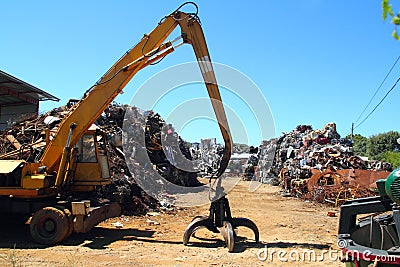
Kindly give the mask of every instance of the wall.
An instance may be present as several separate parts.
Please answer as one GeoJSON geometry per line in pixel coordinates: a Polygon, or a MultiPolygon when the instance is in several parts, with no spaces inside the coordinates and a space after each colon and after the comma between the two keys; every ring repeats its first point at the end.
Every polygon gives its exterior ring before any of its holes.
{"type": "Polygon", "coordinates": [[[33,114],[31,113],[38,114],[38,105],[26,103],[26,104],[13,105],[7,106],[0,106],[0,130],[3,130],[8,127],[8,123],[11,122],[17,122],[23,119],[28,115],[33,114]]]}

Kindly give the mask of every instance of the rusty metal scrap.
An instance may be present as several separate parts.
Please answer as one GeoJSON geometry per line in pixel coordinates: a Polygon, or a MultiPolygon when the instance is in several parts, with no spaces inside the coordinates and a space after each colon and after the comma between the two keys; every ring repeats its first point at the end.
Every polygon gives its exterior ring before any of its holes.
{"type": "Polygon", "coordinates": [[[392,169],[390,163],[373,160],[366,160],[353,153],[352,140],[341,138],[337,132],[335,123],[327,123],[323,128],[315,130],[309,125],[299,125],[291,132],[282,134],[280,138],[264,141],[259,148],[259,160],[257,178],[262,182],[269,182],[274,181],[273,177],[277,177],[284,193],[314,201],[339,205],[348,199],[374,195],[375,181],[381,178],[386,178],[392,169]],[[268,162],[272,164],[264,164],[268,162]]]}
{"type": "MultiPolygon", "coordinates": [[[[121,195],[124,212],[129,214],[136,213],[143,213],[149,209],[160,206],[156,200],[145,193],[136,183],[133,177],[137,175],[144,175],[143,167],[134,159],[138,166],[131,171],[127,166],[122,146],[122,130],[125,112],[128,106],[123,106],[113,102],[97,120],[95,124],[105,132],[108,140],[106,146],[109,156],[110,173],[112,178],[112,183],[99,189],[91,200],[95,202],[100,202],[104,199],[110,199],[116,194],[121,195]]],[[[0,159],[23,159],[34,163],[39,160],[48,140],[56,133],[58,125],[78,101],[71,101],[65,106],[59,107],[37,117],[31,117],[13,125],[0,133],[0,159]]],[[[151,111],[145,112],[140,112],[147,115],[147,121],[145,129],[145,140],[146,148],[142,153],[147,153],[157,171],[170,182],[184,186],[194,186],[199,185],[196,174],[179,170],[168,161],[161,146],[162,133],[165,122],[158,114],[151,111]]],[[[189,148],[184,141],[178,136],[171,126],[170,134],[176,137],[178,141],[173,149],[179,149],[186,158],[191,159],[189,148]]],[[[143,131],[138,120],[145,118],[135,117],[129,122],[135,131],[143,131]]],[[[134,144],[139,143],[130,140],[134,144]]]]}
{"type": "Polygon", "coordinates": [[[324,203],[331,204],[337,207],[343,204],[347,200],[359,198],[363,197],[367,197],[376,195],[376,193],[363,186],[350,187],[343,185],[341,186],[318,186],[313,188],[312,190],[305,193],[300,196],[303,200],[308,200],[320,203],[324,203]]]}
{"type": "MultiPolygon", "coordinates": [[[[161,144],[162,140],[164,132],[171,137],[171,140],[176,140],[168,147],[174,151],[179,150],[187,159],[191,160],[189,149],[184,140],[179,137],[171,125],[165,125],[165,122],[160,115],[151,111],[141,111],[135,107],[121,106],[112,103],[103,116],[96,121],[101,127],[110,137],[108,148],[110,155],[110,169],[112,173],[113,180],[112,184],[101,189],[99,197],[122,191],[126,197],[123,200],[126,212],[134,212],[139,213],[160,204],[154,199],[141,190],[134,180],[134,176],[144,177],[147,172],[156,170],[160,175],[170,182],[182,186],[196,186],[200,184],[195,173],[181,170],[175,167],[167,158],[161,144]],[[124,153],[122,150],[122,125],[124,122],[129,129],[129,132],[134,133],[132,137],[128,137],[125,141],[130,150],[134,147],[136,152],[134,158],[129,157],[131,169],[128,168],[124,153]],[[145,170],[141,164],[144,160],[145,152],[153,164],[153,168],[145,170]],[[124,121],[124,116],[127,108],[130,108],[132,112],[136,116],[130,116],[124,121]],[[144,135],[142,134],[143,128],[143,124],[145,129],[144,135]],[[146,147],[142,149],[143,142],[146,147]]],[[[154,188],[160,185],[154,184],[154,188]]]]}

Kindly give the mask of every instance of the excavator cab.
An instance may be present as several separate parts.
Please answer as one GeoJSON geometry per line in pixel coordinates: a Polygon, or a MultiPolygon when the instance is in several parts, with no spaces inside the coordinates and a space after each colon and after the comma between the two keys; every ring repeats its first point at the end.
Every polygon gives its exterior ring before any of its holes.
{"type": "MultiPolygon", "coordinates": [[[[95,187],[107,184],[111,182],[106,146],[106,134],[95,126],[91,126],[84,134],[73,148],[67,162],[65,170],[63,172],[65,175],[63,187],[76,192],[88,192],[93,191],[95,187]]],[[[58,191],[54,188],[56,176],[47,172],[45,167],[39,167],[40,163],[28,163],[23,160],[2,160],[0,163],[0,196],[20,196],[41,197],[53,195],[58,191]]]]}
{"type": "Polygon", "coordinates": [[[67,176],[71,176],[69,180],[73,179],[72,187],[72,191],[93,191],[94,187],[111,183],[110,182],[110,176],[106,145],[106,134],[93,125],[80,139],[75,146],[72,151],[71,161],[67,176]]]}

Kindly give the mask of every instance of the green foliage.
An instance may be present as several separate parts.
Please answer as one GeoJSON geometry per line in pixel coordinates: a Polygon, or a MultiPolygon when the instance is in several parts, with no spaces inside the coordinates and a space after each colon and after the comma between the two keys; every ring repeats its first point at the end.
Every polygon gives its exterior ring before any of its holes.
{"type": "Polygon", "coordinates": [[[368,142],[368,138],[363,136],[359,134],[355,134],[354,136],[353,134],[353,143],[354,141],[353,147],[354,153],[360,156],[367,156],[367,150],[368,142]]]}
{"type": "Polygon", "coordinates": [[[400,13],[399,13],[396,15],[394,15],[394,13],[392,9],[392,5],[389,2],[389,0],[383,0],[382,3],[382,16],[384,21],[386,21],[388,14],[391,18],[391,23],[395,25],[394,31],[392,33],[393,38],[397,39],[395,40],[400,40],[400,36],[397,34],[397,30],[396,26],[400,25],[400,13]]]}
{"type": "Polygon", "coordinates": [[[400,41],[400,37],[397,33],[396,28],[392,33],[392,37],[395,38],[395,39],[400,41]]]}
{"type": "Polygon", "coordinates": [[[394,169],[400,167],[400,152],[387,151],[381,154],[381,158],[380,160],[391,163],[393,168],[394,169]]]}
{"type": "Polygon", "coordinates": [[[387,18],[388,13],[391,17],[393,17],[393,13],[394,14],[392,9],[392,5],[390,3],[389,5],[389,0],[383,0],[382,3],[382,8],[383,14],[382,14],[384,22],[387,18]]]}
{"type": "Polygon", "coordinates": [[[396,25],[400,25],[400,12],[399,15],[398,13],[396,17],[395,15],[392,19],[392,23],[394,23],[396,25]]]}
{"type": "Polygon", "coordinates": [[[371,136],[368,141],[367,148],[367,153],[368,157],[379,160],[385,152],[389,151],[391,152],[395,151],[399,149],[399,144],[397,143],[397,139],[400,138],[400,134],[396,131],[391,131],[389,132],[371,136]]]}
{"type": "MultiPolygon", "coordinates": [[[[392,164],[393,168],[400,167],[400,146],[397,141],[400,137],[400,133],[396,131],[388,131],[390,132],[374,135],[368,138],[358,134],[353,135],[353,150],[356,155],[363,156],[367,156],[372,159],[388,162],[392,164]]],[[[347,138],[351,138],[348,135],[347,138]]]]}

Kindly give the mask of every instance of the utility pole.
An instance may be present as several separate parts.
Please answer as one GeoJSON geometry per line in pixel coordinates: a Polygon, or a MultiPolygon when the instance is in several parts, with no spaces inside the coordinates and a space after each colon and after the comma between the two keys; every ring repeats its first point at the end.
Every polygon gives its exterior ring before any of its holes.
{"type": "Polygon", "coordinates": [[[354,123],[352,123],[351,130],[351,139],[353,139],[354,123]]]}

